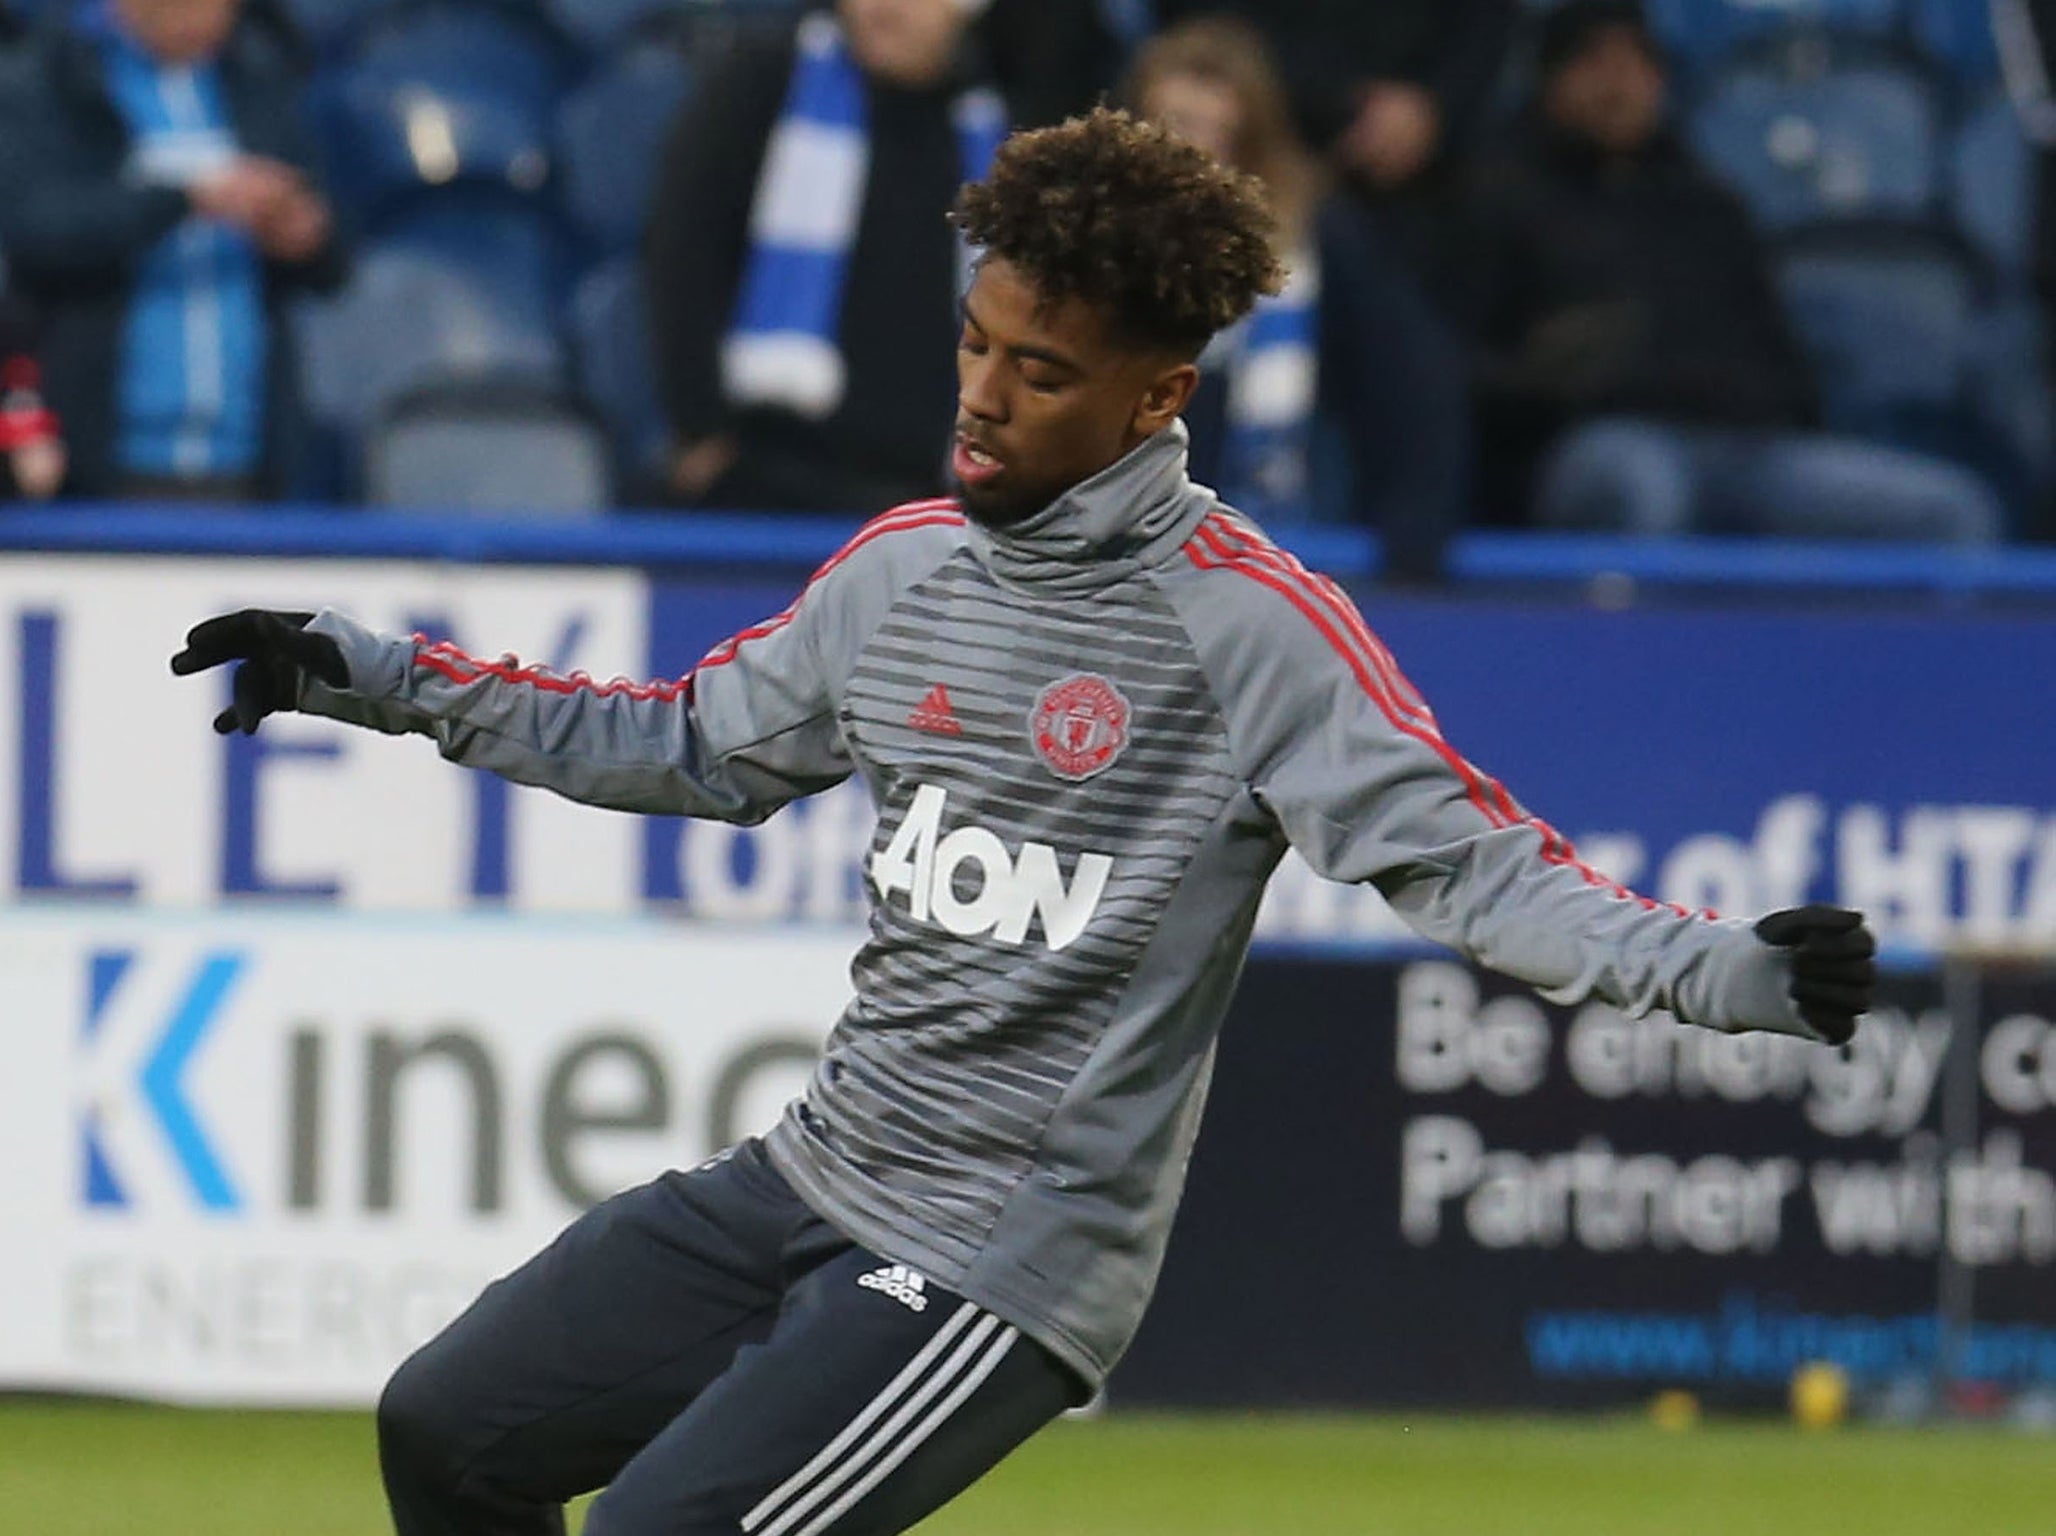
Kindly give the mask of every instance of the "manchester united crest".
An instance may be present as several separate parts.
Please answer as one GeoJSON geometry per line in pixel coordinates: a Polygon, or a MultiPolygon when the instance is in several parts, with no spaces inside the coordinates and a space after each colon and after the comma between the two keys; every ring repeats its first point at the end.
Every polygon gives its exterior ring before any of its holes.
{"type": "Polygon", "coordinates": [[[1113,764],[1127,744],[1131,708],[1129,702],[1109,680],[1097,673],[1080,673],[1050,684],[1041,691],[1029,716],[1029,736],[1039,756],[1058,777],[1074,782],[1088,779],[1113,764]]]}

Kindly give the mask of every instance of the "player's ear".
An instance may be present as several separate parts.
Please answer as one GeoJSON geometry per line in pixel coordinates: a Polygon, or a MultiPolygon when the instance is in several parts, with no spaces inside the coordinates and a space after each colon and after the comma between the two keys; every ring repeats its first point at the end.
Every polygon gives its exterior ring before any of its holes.
{"type": "Polygon", "coordinates": [[[1181,415],[1198,386],[1200,375],[1195,362],[1182,361],[1164,368],[1150,380],[1137,404],[1132,425],[1133,435],[1139,440],[1152,436],[1181,415]]]}

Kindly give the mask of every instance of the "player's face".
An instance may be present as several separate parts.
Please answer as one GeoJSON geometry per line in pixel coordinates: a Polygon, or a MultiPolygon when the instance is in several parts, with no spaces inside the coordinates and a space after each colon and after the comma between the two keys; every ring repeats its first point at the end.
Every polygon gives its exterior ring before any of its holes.
{"type": "Polygon", "coordinates": [[[1012,265],[997,257],[983,260],[964,303],[958,351],[959,401],[952,467],[967,515],[990,526],[1006,526],[1031,516],[1171,423],[1188,401],[1199,375],[1191,362],[1121,341],[1103,316],[1079,299],[1048,303],[1012,265]]]}

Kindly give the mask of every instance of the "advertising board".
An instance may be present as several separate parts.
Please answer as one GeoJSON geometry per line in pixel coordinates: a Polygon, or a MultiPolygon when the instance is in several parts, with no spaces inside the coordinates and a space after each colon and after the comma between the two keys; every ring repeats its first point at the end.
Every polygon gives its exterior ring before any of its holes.
{"type": "Polygon", "coordinates": [[[1317,960],[1301,956],[1252,964],[1226,1032],[1184,1208],[1152,1315],[1112,1386],[1116,1402],[1555,1405],[1632,1400],[1671,1386],[1753,1402],[1777,1395],[1800,1364],[1831,1359],[1868,1388],[1949,1376],[2005,1389],[2056,1385],[2056,974],[2035,969],[1992,978],[1961,1040],[1934,976],[1892,976],[1847,1053],[1781,1036],[1716,1034],[1658,1015],[1635,1021],[1600,1003],[1564,1009],[1452,959],[1317,960]],[[1951,1316],[1944,1271],[1968,1283],[1960,1315],[1951,1316]],[[1969,1091],[1948,1108],[1957,1069],[1969,1091]]]}
{"type": "Polygon", "coordinates": [[[0,970],[8,1059],[0,1090],[7,1155],[0,1159],[0,1386],[99,1391],[195,1402],[367,1404],[403,1355],[591,1203],[767,1127],[803,1084],[821,1041],[846,1002],[853,932],[720,931],[639,920],[202,915],[181,919],[89,912],[12,913],[0,928],[0,970]]]}

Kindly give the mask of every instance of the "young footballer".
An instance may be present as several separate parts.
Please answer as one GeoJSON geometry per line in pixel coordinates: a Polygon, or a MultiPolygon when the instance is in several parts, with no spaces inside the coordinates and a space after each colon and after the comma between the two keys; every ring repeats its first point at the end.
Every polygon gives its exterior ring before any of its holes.
{"type": "Polygon", "coordinates": [[[223,733],[287,708],[435,740],[444,756],[603,807],[750,822],[858,772],[880,812],[866,871],[873,913],[854,988],[807,1091],[770,1133],[600,1204],[399,1368],[379,1407],[382,1471],[401,1536],[534,1536],[561,1531],[563,1501],[597,1487],[590,1536],[881,1536],[914,1525],[1105,1378],[1137,1327],[1155,1281],[1207,1087],[1214,1043],[1269,874],[1289,846],[1332,879],[1372,882],[1417,930],[1566,1001],[1592,997],[1713,1027],[1846,1040],[1870,998],[1873,944],[1857,913],[1809,907],[1746,924],[1664,907],[1611,884],[1455,749],[1347,598],[1187,477],[1180,419],[1203,346],[1280,279],[1256,185],[1160,130],[1102,110],[1007,142],[987,180],[964,191],[957,222],[982,257],[962,312],[954,500],[909,504],[874,520],[821,569],[788,610],[719,646],[684,678],[601,684],[368,630],[340,614],[233,613],[196,626],[174,672],[238,663],[223,733]]]}

